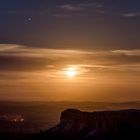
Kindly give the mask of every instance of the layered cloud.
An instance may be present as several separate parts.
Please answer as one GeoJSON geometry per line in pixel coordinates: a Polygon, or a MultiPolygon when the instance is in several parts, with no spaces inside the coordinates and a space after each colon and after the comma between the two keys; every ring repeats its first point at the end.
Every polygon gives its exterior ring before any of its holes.
{"type": "Polygon", "coordinates": [[[85,69],[89,69],[94,68],[94,70],[99,69],[106,70],[106,69],[110,70],[121,71],[125,69],[127,71],[134,70],[139,71],[140,63],[140,50],[75,50],[55,49],[35,48],[25,46],[17,45],[6,44],[2,44],[1,46],[0,44],[0,71],[15,71],[19,72],[42,71],[47,70],[45,71],[52,69],[61,69],[67,66],[68,65],[76,65],[79,67],[84,67],[85,69]]]}
{"type": "MultiPolygon", "coordinates": [[[[121,91],[117,87],[124,88],[128,88],[130,85],[130,90],[126,89],[129,95],[133,92],[139,93],[139,88],[138,88],[140,80],[139,81],[140,65],[140,50],[76,50],[56,49],[34,48],[27,46],[18,45],[10,44],[2,44],[0,47],[0,93],[1,91],[0,97],[4,99],[29,99],[33,100],[34,99],[47,100],[56,99],[71,99],[72,96],[75,99],[83,99],[80,95],[86,96],[88,101],[90,98],[90,93],[94,91],[94,96],[97,95],[101,97],[105,94],[111,93],[110,89],[116,90],[116,92],[122,93],[122,88],[121,91]],[[76,69],[77,73],[76,77],[72,80],[68,79],[66,73],[67,67],[73,67],[76,69]],[[110,91],[103,92],[108,89],[110,91]],[[102,86],[103,90],[100,89],[102,86]],[[77,93],[77,95],[74,94],[77,93]]],[[[111,98],[115,97],[112,93],[111,98]]]]}

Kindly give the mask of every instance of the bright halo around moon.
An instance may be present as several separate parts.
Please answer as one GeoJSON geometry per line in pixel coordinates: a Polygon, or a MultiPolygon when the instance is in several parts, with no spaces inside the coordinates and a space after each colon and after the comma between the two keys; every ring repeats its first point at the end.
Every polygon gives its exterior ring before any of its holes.
{"type": "Polygon", "coordinates": [[[75,77],[77,73],[75,68],[71,67],[69,67],[68,69],[67,67],[66,75],[70,78],[74,78],[75,77]]]}

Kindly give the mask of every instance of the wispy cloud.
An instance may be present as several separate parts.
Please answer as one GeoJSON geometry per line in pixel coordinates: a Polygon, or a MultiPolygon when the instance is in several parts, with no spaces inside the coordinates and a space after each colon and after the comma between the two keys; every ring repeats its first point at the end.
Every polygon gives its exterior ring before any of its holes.
{"type": "Polygon", "coordinates": [[[78,4],[69,4],[61,5],[60,4],[59,9],[67,11],[75,12],[79,12],[89,10],[91,8],[98,8],[96,9],[101,8],[105,7],[104,6],[103,4],[99,3],[80,3],[78,4]]]}
{"type": "Polygon", "coordinates": [[[117,50],[111,51],[114,53],[122,55],[135,56],[140,56],[140,50],[139,49],[137,50],[117,50]]]}
{"type": "Polygon", "coordinates": [[[107,51],[101,50],[92,50],[88,51],[82,50],[75,50],[55,49],[35,48],[25,46],[15,45],[7,45],[2,44],[1,46],[0,44],[0,70],[21,71],[30,71],[47,70],[51,69],[62,68],[66,66],[67,65],[76,65],[79,67],[93,68],[106,69],[112,69],[117,70],[117,67],[121,69],[122,65],[138,65],[136,66],[140,65],[140,50],[105,50],[107,51]]]}
{"type": "Polygon", "coordinates": [[[78,5],[67,4],[65,5],[61,5],[59,8],[63,10],[70,11],[75,11],[73,12],[77,11],[81,11],[85,10],[85,7],[78,5]]]}
{"type": "MultiPolygon", "coordinates": [[[[129,11],[127,8],[127,10],[124,8],[120,9],[117,7],[113,8],[113,7],[112,3],[111,5],[107,2],[101,1],[103,2],[99,1],[101,2],[86,2],[80,3],[82,2],[76,3],[70,3],[62,4],[58,6],[54,6],[51,10],[48,8],[44,10],[39,10],[35,11],[30,9],[26,10],[12,10],[4,11],[4,14],[13,15],[26,15],[28,16],[30,12],[31,17],[32,16],[36,16],[34,15],[41,16],[54,16],[58,18],[63,18],[73,16],[85,16],[87,14],[93,16],[91,15],[98,14],[111,15],[123,17],[127,18],[138,17],[140,16],[140,12],[139,10],[129,11]],[[57,13],[55,12],[53,11],[57,11],[57,13]],[[71,14],[72,13],[74,14],[71,14]]],[[[3,12],[2,10],[0,14],[3,14],[3,12]]]]}
{"type": "Polygon", "coordinates": [[[14,45],[10,44],[0,44],[0,52],[8,51],[11,50],[9,51],[16,49],[20,47],[19,45],[13,44],[14,45]]]}
{"type": "Polygon", "coordinates": [[[125,17],[136,17],[140,16],[140,12],[134,12],[132,13],[123,13],[122,16],[125,17]]]}
{"type": "MultiPolygon", "coordinates": [[[[70,16],[70,13],[80,13],[84,15],[83,13],[90,15],[97,14],[101,14],[114,16],[127,17],[127,18],[136,17],[140,16],[140,12],[138,11],[130,12],[127,10],[126,12],[126,10],[122,8],[121,10],[117,8],[113,8],[106,4],[105,6],[103,3],[96,3],[92,2],[94,3],[85,3],[71,4],[67,4],[61,5],[59,6],[59,10],[63,10],[60,12],[64,12],[65,13],[60,13],[55,15],[59,15],[55,17],[68,17],[70,16]],[[67,14],[68,12],[69,14],[67,14]]],[[[72,16],[74,16],[73,14],[72,16]]]]}

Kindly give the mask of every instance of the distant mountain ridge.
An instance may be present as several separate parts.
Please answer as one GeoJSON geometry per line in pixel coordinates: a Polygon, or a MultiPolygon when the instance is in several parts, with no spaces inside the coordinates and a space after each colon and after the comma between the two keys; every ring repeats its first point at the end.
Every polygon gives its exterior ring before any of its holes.
{"type": "Polygon", "coordinates": [[[139,140],[140,138],[140,110],[130,110],[110,111],[89,112],[82,112],[78,110],[74,109],[68,109],[61,113],[61,116],[60,123],[54,127],[42,133],[44,135],[49,138],[58,139],[58,138],[62,139],[77,140],[87,140],[91,139],[96,140],[104,140],[108,139],[115,140],[121,140],[119,139],[126,140],[126,139],[139,140]]]}

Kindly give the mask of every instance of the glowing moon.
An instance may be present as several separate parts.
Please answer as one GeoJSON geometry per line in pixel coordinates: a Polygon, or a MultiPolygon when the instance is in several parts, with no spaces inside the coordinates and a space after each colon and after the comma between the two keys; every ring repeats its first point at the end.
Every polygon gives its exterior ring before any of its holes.
{"type": "Polygon", "coordinates": [[[67,69],[66,73],[69,78],[71,78],[75,77],[76,73],[76,70],[72,67],[71,67],[67,69]]]}

